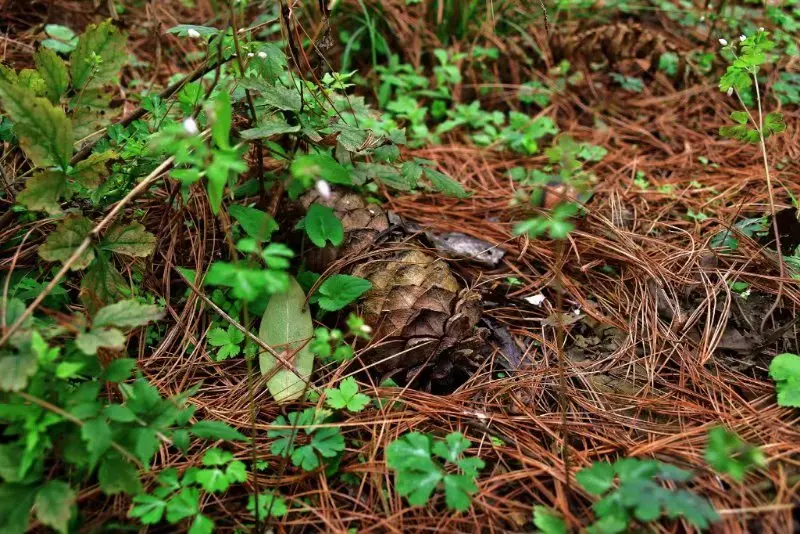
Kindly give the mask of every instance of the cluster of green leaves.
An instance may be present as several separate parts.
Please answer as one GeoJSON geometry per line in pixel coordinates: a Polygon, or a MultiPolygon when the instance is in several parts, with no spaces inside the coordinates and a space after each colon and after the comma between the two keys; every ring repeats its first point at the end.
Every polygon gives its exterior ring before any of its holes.
{"type": "MultiPolygon", "coordinates": [[[[587,191],[595,178],[591,173],[584,170],[585,163],[601,161],[607,152],[604,148],[585,143],[578,143],[569,136],[563,135],[558,137],[550,148],[545,151],[550,163],[542,169],[527,170],[521,167],[512,168],[509,173],[512,179],[524,187],[520,192],[534,209],[540,206],[546,188],[562,186],[570,188],[577,192],[587,191]]],[[[515,226],[514,231],[517,235],[526,234],[533,238],[547,233],[551,239],[564,239],[574,227],[571,219],[580,212],[579,205],[567,199],[562,200],[548,213],[542,213],[519,223],[515,226]]],[[[584,194],[583,199],[588,199],[584,194]]]]}
{"type": "MultiPolygon", "coordinates": [[[[202,459],[202,467],[190,467],[180,475],[176,468],[169,468],[161,472],[156,478],[158,486],[149,493],[139,493],[133,499],[133,505],[129,511],[129,517],[138,518],[143,525],[156,525],[164,519],[172,526],[186,521],[189,525],[188,530],[189,534],[210,534],[214,529],[215,525],[212,519],[201,513],[201,503],[204,495],[224,493],[234,484],[246,482],[247,478],[247,468],[244,462],[234,459],[233,453],[215,447],[207,450],[202,459]]],[[[280,517],[287,513],[288,509],[283,499],[276,494],[259,495],[259,517],[280,517]]],[[[255,496],[250,495],[248,511],[255,513],[255,496]]]]}
{"type": "Polygon", "coordinates": [[[325,402],[328,407],[337,410],[346,410],[350,412],[360,412],[368,405],[371,399],[370,397],[359,392],[359,387],[354,377],[348,377],[341,381],[337,388],[329,388],[325,389],[325,393],[326,397],[325,402]]]}
{"type": "MultiPolygon", "coordinates": [[[[758,83],[758,75],[761,65],[769,61],[769,52],[775,47],[775,43],[768,38],[769,32],[760,29],[755,34],[748,36],[743,40],[730,43],[723,48],[723,54],[730,58],[730,63],[720,80],[719,87],[721,91],[736,94],[741,96],[750,90],[753,85],[758,83]]],[[[754,118],[748,109],[731,113],[731,119],[737,124],[724,126],[719,130],[722,136],[752,143],[758,143],[762,138],[767,139],[772,135],[785,131],[786,127],[782,114],[775,112],[766,114],[762,120],[759,102],[759,109],[758,118],[754,118]],[[753,126],[748,126],[748,122],[752,122],[753,126]]]]}
{"type": "Polygon", "coordinates": [[[779,406],[800,408],[800,356],[789,353],[784,353],[777,356],[771,361],[769,371],[770,377],[776,382],[777,400],[779,406]]]}
{"type": "Polygon", "coordinates": [[[745,442],[736,434],[721,427],[715,427],[708,432],[708,442],[705,454],[706,461],[718,473],[727,474],[735,481],[742,482],[748,470],[766,465],[766,460],[762,451],[758,448],[745,442]]]}
{"type": "Polygon", "coordinates": [[[347,336],[338,328],[330,329],[323,327],[319,327],[314,330],[314,337],[310,344],[310,349],[313,353],[324,361],[344,362],[353,358],[354,354],[352,346],[346,343],[346,337],[350,337],[353,339],[363,339],[367,340],[370,338],[371,328],[365,324],[363,319],[351,313],[348,317],[346,321],[348,328],[347,336]]]}
{"type": "Polygon", "coordinates": [[[576,474],[576,480],[588,493],[601,497],[592,507],[598,520],[588,528],[589,532],[610,534],[628,531],[633,520],[645,523],[657,520],[663,515],[673,519],[681,517],[697,529],[706,529],[712,523],[718,520],[718,515],[708,501],[684,489],[673,490],[663,487],[658,481],[669,481],[675,483],[686,482],[692,478],[692,473],[668,464],[653,460],[642,460],[634,458],[624,458],[613,463],[597,462],[590,467],[583,469],[576,474]]]}
{"type": "Polygon", "coordinates": [[[471,496],[479,490],[474,480],[485,464],[478,456],[464,456],[472,443],[460,433],[454,432],[447,435],[444,440],[434,439],[429,435],[417,432],[410,432],[392,442],[386,449],[386,457],[387,465],[396,472],[395,488],[398,493],[407,498],[410,505],[419,506],[426,504],[437,489],[444,488],[446,508],[456,511],[465,511],[471,506],[471,496]],[[448,467],[457,469],[457,475],[447,471],[448,467]]]}
{"type": "Polygon", "coordinates": [[[24,69],[18,72],[0,65],[0,102],[13,123],[15,134],[22,149],[38,171],[25,182],[25,190],[18,195],[18,201],[29,209],[46,211],[51,214],[61,214],[60,201],[98,188],[107,174],[107,164],[118,156],[112,150],[96,153],[72,166],[71,162],[74,143],[108,124],[111,115],[111,96],[102,89],[115,79],[119,70],[128,57],[125,49],[126,37],[108,21],[101,24],[90,26],[78,40],[69,57],[69,65],[50,47],[41,47],[34,56],[37,69],[24,69]],[[64,111],[65,104],[70,114],[64,111]]]}
{"type": "MultiPolygon", "coordinates": [[[[291,412],[286,417],[280,416],[269,426],[268,437],[274,439],[270,448],[271,452],[276,455],[291,458],[292,464],[306,471],[312,471],[324,464],[335,468],[338,464],[338,459],[345,448],[345,441],[340,428],[331,424],[324,426],[320,426],[329,422],[332,413],[328,410],[319,410],[312,408],[308,408],[300,412],[291,412]]],[[[351,397],[349,402],[354,402],[351,397]]]]}

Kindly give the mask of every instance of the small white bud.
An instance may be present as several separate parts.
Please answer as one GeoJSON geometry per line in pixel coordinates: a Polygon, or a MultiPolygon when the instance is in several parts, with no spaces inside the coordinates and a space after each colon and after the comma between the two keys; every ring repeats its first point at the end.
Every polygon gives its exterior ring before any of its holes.
{"type": "Polygon", "coordinates": [[[327,181],[323,180],[318,180],[316,183],[316,190],[322,197],[326,199],[330,198],[331,194],[331,190],[330,186],[327,181]]]}
{"type": "Polygon", "coordinates": [[[734,91],[734,89],[733,87],[729,87],[728,91],[727,89],[727,94],[728,96],[732,96],[734,91]]]}
{"type": "Polygon", "coordinates": [[[577,316],[581,314],[581,309],[579,308],[577,308],[573,310],[573,314],[577,316]]]}
{"type": "Polygon", "coordinates": [[[747,37],[743,34],[739,37],[740,42],[744,42],[745,41],[747,37]]]}
{"type": "Polygon", "coordinates": [[[725,39],[720,37],[719,42],[722,46],[726,46],[728,45],[728,41],[725,39]]]}
{"type": "Polygon", "coordinates": [[[761,32],[765,31],[765,28],[763,27],[759,27],[759,31],[761,31],[761,32]]]}
{"type": "Polygon", "coordinates": [[[194,28],[190,28],[189,30],[188,28],[187,35],[191,38],[198,38],[200,37],[200,33],[196,30],[194,28]]]}
{"type": "Polygon", "coordinates": [[[704,22],[705,20],[705,16],[701,16],[699,19],[700,22],[704,22]]]}
{"type": "Polygon", "coordinates": [[[266,59],[267,57],[267,53],[262,51],[258,52],[258,57],[262,59],[266,59]]]}
{"type": "Polygon", "coordinates": [[[540,293],[530,296],[524,298],[527,302],[535,306],[540,306],[547,298],[540,292],[540,293]]]}
{"type": "Polygon", "coordinates": [[[197,123],[194,118],[189,117],[184,120],[182,124],[185,131],[192,135],[198,134],[199,130],[197,123]]]}
{"type": "Polygon", "coordinates": [[[253,58],[255,55],[255,54],[251,52],[247,54],[248,59],[249,58],[253,58]]]}
{"type": "Polygon", "coordinates": [[[372,332],[372,328],[368,325],[364,324],[362,325],[361,325],[359,329],[364,333],[366,334],[370,334],[372,332]]]}

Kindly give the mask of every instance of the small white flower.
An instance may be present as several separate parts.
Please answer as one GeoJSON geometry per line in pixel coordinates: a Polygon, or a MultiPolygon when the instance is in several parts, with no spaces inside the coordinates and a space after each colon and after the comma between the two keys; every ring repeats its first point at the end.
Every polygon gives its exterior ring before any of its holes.
{"type": "Polygon", "coordinates": [[[524,300],[531,304],[535,306],[540,306],[547,298],[540,292],[540,293],[524,298],[524,300]]]}
{"type": "Polygon", "coordinates": [[[255,54],[251,52],[247,54],[248,59],[249,58],[253,58],[255,55],[255,54]]]}
{"type": "Polygon", "coordinates": [[[331,194],[331,190],[330,186],[327,181],[323,180],[318,180],[316,183],[316,190],[322,197],[326,199],[330,198],[331,194]]]}
{"type": "Polygon", "coordinates": [[[740,294],[741,298],[746,299],[751,295],[751,289],[749,288],[740,294]]]}
{"type": "Polygon", "coordinates": [[[577,316],[581,314],[581,309],[579,308],[575,308],[572,313],[577,316]]]}
{"type": "Polygon", "coordinates": [[[747,37],[743,34],[739,37],[740,42],[744,42],[745,41],[747,37]]]}
{"type": "Polygon", "coordinates": [[[722,46],[726,46],[728,45],[728,41],[725,39],[720,37],[719,42],[722,46]]]}
{"type": "Polygon", "coordinates": [[[267,57],[267,53],[263,51],[259,51],[261,52],[258,52],[258,57],[262,59],[266,59],[267,57]]]}
{"type": "Polygon", "coordinates": [[[732,96],[735,88],[731,87],[727,90],[727,95],[730,96],[732,96]]]}
{"type": "Polygon", "coordinates": [[[765,28],[763,27],[759,27],[759,31],[761,31],[761,32],[765,31],[765,28]]]}
{"type": "Polygon", "coordinates": [[[198,38],[200,37],[200,33],[196,30],[194,28],[190,28],[189,30],[188,28],[187,35],[191,38],[198,38]]]}
{"type": "Polygon", "coordinates": [[[366,334],[370,334],[372,332],[372,328],[368,325],[364,324],[359,327],[360,331],[366,334]]]}
{"type": "Polygon", "coordinates": [[[192,135],[198,134],[199,130],[197,123],[194,118],[189,117],[184,120],[182,124],[185,131],[192,135]]]}
{"type": "Polygon", "coordinates": [[[699,19],[700,22],[704,22],[705,20],[705,16],[701,16],[699,19]]]}

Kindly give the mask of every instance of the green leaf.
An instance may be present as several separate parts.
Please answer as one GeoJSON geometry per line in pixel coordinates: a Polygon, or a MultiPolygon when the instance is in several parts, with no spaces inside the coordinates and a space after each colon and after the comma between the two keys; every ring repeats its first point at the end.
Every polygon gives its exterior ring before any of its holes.
{"type": "Polygon", "coordinates": [[[83,352],[88,355],[96,355],[98,348],[105,348],[120,349],[124,348],[126,339],[122,332],[115,328],[93,328],[92,330],[79,333],[75,341],[77,347],[83,352]]]}
{"type": "Polygon", "coordinates": [[[138,223],[132,223],[126,225],[120,224],[114,225],[105,235],[101,245],[103,249],[114,253],[136,257],[147,257],[153,252],[156,240],[155,236],[146,230],[142,224],[138,223]]]}
{"type": "Polygon", "coordinates": [[[330,241],[332,245],[338,246],[344,241],[344,230],[341,222],[336,216],[333,210],[329,207],[315,203],[310,205],[307,213],[304,219],[303,219],[306,233],[314,244],[320,248],[324,247],[327,241],[330,241]]]}
{"type": "Polygon", "coordinates": [[[52,103],[57,104],[62,96],[69,87],[69,77],[65,63],[56,53],[49,49],[42,47],[34,54],[34,59],[37,69],[45,84],[45,93],[52,103]]]}
{"type": "Polygon", "coordinates": [[[269,138],[273,136],[299,132],[301,129],[301,125],[290,125],[281,117],[276,116],[270,116],[269,120],[261,122],[257,127],[241,131],[239,135],[244,139],[248,140],[269,138]]]}
{"type": "Polygon", "coordinates": [[[468,198],[468,194],[460,183],[448,176],[438,171],[425,167],[424,170],[426,178],[430,181],[432,186],[435,190],[444,194],[444,195],[459,198],[468,198]]]}
{"type": "Polygon", "coordinates": [[[167,33],[178,35],[182,37],[188,36],[189,30],[192,30],[202,37],[206,37],[215,35],[219,33],[218,29],[213,27],[189,24],[181,24],[172,27],[167,30],[167,33]]]}
{"type": "Polygon", "coordinates": [[[230,487],[230,482],[224,472],[216,467],[212,469],[202,469],[197,472],[197,482],[202,486],[204,490],[211,493],[222,492],[226,491],[230,487]]]}
{"type": "Polygon", "coordinates": [[[91,189],[99,187],[103,182],[103,178],[107,176],[110,172],[109,163],[115,160],[119,157],[117,153],[112,150],[106,150],[106,151],[94,153],[84,160],[77,163],[74,168],[70,173],[70,177],[78,184],[87,189],[91,189]]]}
{"type": "Polygon", "coordinates": [[[117,454],[109,454],[104,457],[100,465],[98,476],[100,487],[106,495],[112,495],[123,493],[130,495],[136,495],[141,492],[142,487],[137,468],[117,454]]]}
{"type": "MultiPolygon", "coordinates": [[[[39,256],[44,260],[53,262],[58,261],[63,263],[78,249],[81,244],[89,235],[92,229],[92,222],[83,216],[71,214],[64,218],[54,231],[49,234],[47,240],[38,250],[39,256]]],[[[94,250],[90,247],[85,250],[78,259],[71,266],[71,270],[82,270],[90,265],[95,256],[94,250]]]]}
{"type": "Polygon", "coordinates": [[[387,464],[391,469],[402,470],[420,468],[427,466],[434,465],[431,459],[431,450],[432,442],[430,436],[416,432],[412,432],[404,435],[391,443],[387,448],[386,453],[387,464]]]}
{"type": "Polygon", "coordinates": [[[218,147],[225,149],[230,149],[230,144],[229,140],[232,121],[232,111],[230,99],[230,95],[224,91],[220,91],[213,102],[212,108],[213,122],[211,130],[212,138],[218,147]]]}
{"type": "Polygon", "coordinates": [[[133,328],[146,325],[150,322],[160,320],[163,316],[163,312],[155,305],[142,303],[135,300],[124,300],[114,304],[108,305],[100,309],[94,316],[93,323],[95,328],[110,326],[115,326],[123,328],[133,328]]]}
{"type": "Polygon", "coordinates": [[[198,513],[195,517],[189,529],[188,534],[212,534],[214,530],[215,524],[213,520],[203,515],[198,513]]]}
{"type": "Polygon", "coordinates": [[[127,406],[120,404],[111,404],[103,407],[103,415],[112,421],[119,422],[132,422],[136,420],[136,414],[127,406]]]}
{"type": "Polygon", "coordinates": [[[343,308],[357,299],[372,288],[372,284],[367,280],[355,276],[336,274],[326,279],[319,288],[318,292],[319,296],[318,303],[321,308],[328,311],[335,311],[343,308]]]}
{"type": "Polygon", "coordinates": [[[348,377],[340,382],[339,387],[334,389],[325,389],[326,397],[326,404],[333,409],[346,409],[352,412],[361,412],[367,405],[371,399],[366,395],[359,393],[359,387],[354,377],[348,377]]]}
{"type": "Polygon", "coordinates": [[[70,56],[70,67],[73,86],[78,92],[100,87],[112,81],[127,60],[128,56],[126,49],[126,36],[113,25],[109,19],[99,24],[90,25],[80,37],[77,46],[70,56]]]}
{"type": "Polygon", "coordinates": [[[576,475],[576,480],[588,493],[595,495],[600,495],[611,488],[615,476],[614,465],[604,462],[595,462],[592,466],[581,470],[576,475]]]}
{"type": "Polygon", "coordinates": [[[4,534],[16,534],[28,531],[29,519],[31,508],[33,507],[38,487],[33,485],[11,484],[0,484],[0,531],[4,534]]]}
{"type": "Polygon", "coordinates": [[[167,502],[166,507],[167,519],[170,523],[174,524],[182,520],[200,513],[199,504],[200,494],[198,488],[189,487],[183,489],[167,502]]]}
{"type": "Polygon", "coordinates": [[[746,443],[734,433],[720,427],[715,427],[708,432],[708,442],[705,454],[705,459],[712,468],[719,473],[730,475],[735,481],[740,482],[744,480],[746,472],[753,467],[764,466],[766,462],[764,455],[758,448],[746,443]]]}
{"type": "Polygon", "coordinates": [[[17,201],[32,211],[45,211],[52,215],[59,215],[62,211],[59,202],[60,199],[68,194],[68,184],[65,176],[63,172],[55,170],[44,170],[35,174],[26,180],[25,185],[25,189],[17,195],[17,201]]]}
{"type": "Polygon", "coordinates": [[[224,465],[232,461],[234,457],[233,454],[227,451],[215,447],[206,451],[202,460],[203,465],[208,466],[217,466],[224,465]]]}
{"type": "Polygon", "coordinates": [[[800,356],[789,353],[784,353],[774,357],[770,364],[769,373],[771,378],[776,382],[777,402],[779,406],[800,408],[800,356]]]}
{"type": "Polygon", "coordinates": [[[86,308],[90,314],[95,313],[102,306],[108,303],[118,301],[131,293],[128,284],[116,268],[104,255],[100,255],[92,263],[81,281],[80,298],[86,308]]]}
{"type": "Polygon", "coordinates": [[[455,475],[449,474],[444,476],[445,498],[446,505],[452,510],[461,511],[466,511],[471,506],[471,495],[479,490],[471,477],[464,475],[455,475]]]}
{"type": "MultiPolygon", "coordinates": [[[[29,378],[35,374],[38,368],[38,364],[36,356],[31,350],[20,350],[20,352],[14,354],[0,350],[0,391],[20,391],[27,387],[29,378]]],[[[39,335],[36,331],[33,335],[39,335]]]]}
{"type": "Polygon", "coordinates": [[[247,475],[246,466],[244,462],[238,461],[233,461],[227,466],[225,474],[230,482],[235,483],[243,483],[247,481],[247,475]]]}
{"type": "Polygon", "coordinates": [[[49,38],[41,42],[42,46],[53,50],[56,52],[65,54],[71,52],[77,44],[78,39],[74,32],[69,28],[65,26],[54,24],[47,24],[44,29],[46,34],[49,38]]]}
{"type": "Polygon", "coordinates": [[[114,360],[108,364],[102,376],[103,380],[115,383],[121,382],[128,379],[132,371],[136,366],[136,360],[132,358],[120,358],[114,360]]]}
{"type": "Polygon", "coordinates": [[[444,442],[438,441],[434,444],[433,453],[437,455],[446,461],[453,463],[468,449],[471,444],[472,443],[459,432],[454,432],[447,435],[444,442]]]}
{"type": "Polygon", "coordinates": [[[313,326],[309,308],[305,303],[306,295],[295,279],[290,276],[288,290],[284,293],[272,295],[263,314],[258,336],[267,345],[283,351],[283,356],[294,364],[296,373],[284,368],[281,363],[268,353],[262,352],[259,356],[259,362],[262,375],[267,375],[277,367],[281,368],[268,382],[268,389],[278,403],[299,399],[305,389],[305,381],[310,377],[313,366],[314,358],[308,343],[313,334],[313,326]]]}
{"type": "Polygon", "coordinates": [[[765,115],[763,131],[765,137],[769,137],[770,135],[784,132],[786,129],[786,123],[785,125],[783,114],[775,112],[765,115]]]}
{"type": "Polygon", "coordinates": [[[302,107],[302,101],[300,93],[295,87],[287,88],[279,83],[273,86],[264,86],[260,88],[263,100],[266,105],[282,110],[287,111],[299,112],[302,107]]]}
{"type": "Polygon", "coordinates": [[[248,438],[232,427],[220,421],[214,421],[204,420],[196,423],[189,429],[191,433],[198,437],[206,439],[240,441],[248,441],[248,438]]]}
{"type": "Polygon", "coordinates": [[[400,471],[396,473],[395,487],[397,492],[402,496],[406,496],[410,504],[414,506],[420,506],[426,504],[444,476],[437,466],[434,465],[430,470],[424,471],[400,471]]]}
{"type": "Polygon", "coordinates": [[[142,524],[149,525],[159,523],[161,520],[167,505],[166,501],[152,495],[144,493],[136,495],[133,499],[134,504],[127,517],[138,518],[142,524]]]}
{"type": "Polygon", "coordinates": [[[67,168],[73,152],[72,139],[72,125],[62,109],[53,105],[45,98],[35,97],[23,88],[13,86],[0,80],[0,101],[13,122],[16,134],[22,148],[36,167],[59,167],[62,171],[67,168]]]}
{"type": "Polygon", "coordinates": [[[568,532],[564,520],[555,514],[555,513],[545,506],[538,505],[534,506],[533,517],[533,523],[542,534],[567,534],[568,532]]]}
{"type": "Polygon", "coordinates": [[[286,273],[267,269],[252,268],[240,263],[234,264],[223,262],[214,262],[205,277],[204,284],[225,286],[233,288],[233,297],[251,302],[263,296],[264,292],[273,293],[285,291],[289,284],[289,278],[286,273]]]}
{"type": "Polygon", "coordinates": [[[86,443],[87,449],[89,453],[89,461],[92,468],[104,453],[108,450],[111,445],[112,439],[111,429],[106,421],[101,418],[96,418],[85,422],[81,429],[81,437],[86,443]]]}
{"type": "Polygon", "coordinates": [[[67,483],[60,480],[51,480],[39,489],[35,501],[35,505],[37,519],[43,524],[49,526],[60,533],[68,533],[68,524],[76,498],[76,494],[67,483]]]}
{"type": "Polygon", "coordinates": [[[221,328],[217,327],[210,331],[207,340],[212,346],[219,347],[217,354],[218,359],[223,360],[240,354],[240,344],[245,338],[244,334],[232,325],[229,325],[227,331],[221,328]]]}
{"type": "Polygon", "coordinates": [[[290,167],[291,175],[306,184],[310,184],[320,179],[336,184],[350,185],[352,182],[349,171],[329,155],[325,153],[319,153],[315,154],[302,155],[295,158],[290,167]]]}
{"type": "MultiPolygon", "coordinates": [[[[258,517],[262,520],[271,517],[284,517],[288,512],[288,507],[282,497],[271,494],[259,494],[257,499],[258,507],[258,517]]],[[[254,516],[256,515],[256,497],[251,494],[248,498],[247,511],[254,516]]]]}
{"type": "Polygon", "coordinates": [[[246,233],[252,238],[262,242],[269,240],[271,236],[279,227],[273,217],[269,214],[255,208],[234,204],[229,207],[229,213],[239,222],[246,233]]]}
{"type": "Polygon", "coordinates": [[[335,457],[337,454],[345,449],[345,441],[340,428],[330,427],[315,430],[312,437],[311,446],[320,453],[323,457],[330,458],[335,457]]]}

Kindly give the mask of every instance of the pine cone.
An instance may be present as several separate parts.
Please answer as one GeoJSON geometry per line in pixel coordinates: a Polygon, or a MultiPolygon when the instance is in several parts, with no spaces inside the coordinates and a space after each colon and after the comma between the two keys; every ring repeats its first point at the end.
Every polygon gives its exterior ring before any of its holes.
{"type": "MultiPolygon", "coordinates": [[[[478,293],[464,288],[455,277],[446,262],[411,244],[412,249],[398,253],[384,253],[377,249],[365,263],[344,266],[344,271],[369,280],[373,286],[362,301],[360,313],[373,331],[372,340],[364,352],[365,365],[369,365],[385,378],[391,376],[405,382],[414,380],[416,387],[427,388],[450,385],[455,378],[454,369],[460,368],[467,379],[475,365],[469,358],[475,353],[471,346],[477,343],[475,327],[482,311],[481,298],[478,293]]],[[[346,256],[362,254],[374,248],[376,238],[389,228],[388,216],[380,206],[368,204],[356,193],[335,190],[327,200],[314,191],[305,195],[299,200],[305,209],[315,202],[331,207],[342,221],[346,234],[342,246],[311,250],[305,257],[308,267],[321,273],[335,260],[346,256]]]]}

